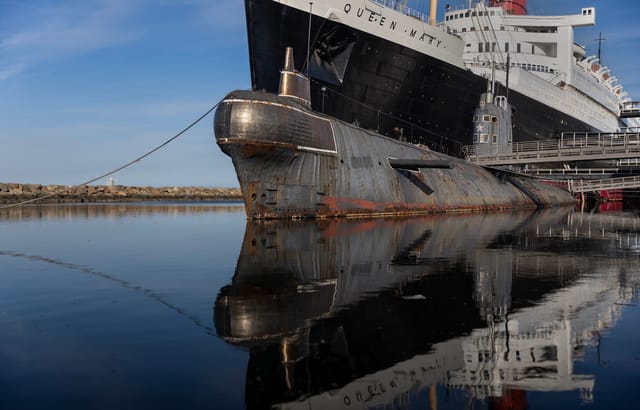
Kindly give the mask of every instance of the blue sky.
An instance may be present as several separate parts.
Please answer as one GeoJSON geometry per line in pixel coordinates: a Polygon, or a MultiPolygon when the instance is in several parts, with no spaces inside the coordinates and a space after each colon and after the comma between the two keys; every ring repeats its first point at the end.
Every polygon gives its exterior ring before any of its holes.
{"type": "MultiPolygon", "coordinates": [[[[0,0],[0,181],[72,185],[101,174],[130,160],[165,141],[208,109],[231,90],[250,88],[250,80],[243,0],[92,0],[72,1],[0,0]]],[[[119,184],[131,185],[180,186],[238,186],[229,157],[221,153],[214,141],[211,115],[185,135],[162,150],[114,176],[119,184]]],[[[636,0],[528,0],[531,14],[574,14],[587,5],[597,7],[597,27],[577,30],[576,41],[587,46],[590,55],[597,52],[595,39],[601,30],[606,40],[603,44],[603,59],[633,98],[640,101],[640,28],[640,3],[636,0]]],[[[461,0],[441,1],[438,9],[441,16],[445,3],[464,4],[461,0]]],[[[425,0],[414,0],[409,2],[417,9],[425,0]]]]}

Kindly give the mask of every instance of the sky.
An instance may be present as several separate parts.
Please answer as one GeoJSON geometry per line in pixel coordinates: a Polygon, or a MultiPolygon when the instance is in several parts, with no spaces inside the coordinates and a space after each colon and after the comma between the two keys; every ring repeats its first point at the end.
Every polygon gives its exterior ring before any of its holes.
{"type": "MultiPolygon", "coordinates": [[[[251,88],[243,0],[0,0],[0,182],[74,185],[103,174],[133,159],[167,140],[205,112],[232,90],[251,88]]],[[[529,14],[578,14],[582,7],[596,6],[596,27],[576,29],[576,42],[587,46],[587,54],[596,54],[598,32],[603,32],[603,60],[634,100],[640,100],[640,0],[528,0],[529,14]]],[[[187,133],[158,152],[113,176],[119,185],[236,187],[238,183],[230,160],[215,144],[211,115],[187,133]]],[[[439,1],[439,21],[446,3],[453,5],[467,4],[464,0],[439,1]]],[[[422,11],[425,0],[409,0],[409,5],[422,11]]]]}

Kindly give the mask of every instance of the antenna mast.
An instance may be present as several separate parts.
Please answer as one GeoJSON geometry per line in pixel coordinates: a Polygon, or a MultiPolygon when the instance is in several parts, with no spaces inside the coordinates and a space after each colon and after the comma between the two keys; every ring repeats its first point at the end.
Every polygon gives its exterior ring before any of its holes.
{"type": "Polygon", "coordinates": [[[311,34],[312,12],[312,10],[313,2],[309,2],[309,11],[308,32],[307,45],[306,72],[307,76],[309,76],[310,52],[311,34]]]}
{"type": "Polygon", "coordinates": [[[598,57],[599,63],[602,67],[603,64],[601,59],[601,55],[602,41],[604,41],[607,39],[602,37],[602,32],[599,32],[599,37],[595,39],[594,40],[594,41],[598,41],[598,57]]]}

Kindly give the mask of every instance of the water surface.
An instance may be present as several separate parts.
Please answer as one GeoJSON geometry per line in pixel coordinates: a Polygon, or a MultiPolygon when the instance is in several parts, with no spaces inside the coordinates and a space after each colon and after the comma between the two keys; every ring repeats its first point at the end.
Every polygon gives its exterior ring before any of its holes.
{"type": "Polygon", "coordinates": [[[241,204],[109,204],[33,206],[0,210],[0,379],[0,408],[312,408],[634,408],[640,406],[640,312],[637,305],[640,280],[640,219],[629,213],[580,214],[570,209],[396,219],[333,220],[316,222],[246,222],[241,204]]]}

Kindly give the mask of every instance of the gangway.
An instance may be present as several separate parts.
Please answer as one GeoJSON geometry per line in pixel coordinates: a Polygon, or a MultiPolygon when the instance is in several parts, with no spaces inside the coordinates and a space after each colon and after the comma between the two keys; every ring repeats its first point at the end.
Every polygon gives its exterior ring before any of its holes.
{"type": "Polygon", "coordinates": [[[560,139],[531,141],[525,142],[513,142],[511,153],[479,153],[477,145],[463,146],[463,153],[468,160],[480,165],[519,165],[543,163],[609,160],[640,157],[640,128],[629,128],[620,132],[606,133],[563,133],[560,139]]]}
{"type": "Polygon", "coordinates": [[[607,191],[614,190],[640,188],[640,176],[632,176],[628,177],[621,177],[592,180],[568,180],[568,190],[573,193],[592,192],[607,191]]]}
{"type": "Polygon", "coordinates": [[[626,102],[621,105],[621,109],[620,116],[622,118],[640,118],[640,102],[636,101],[626,102]]]}

